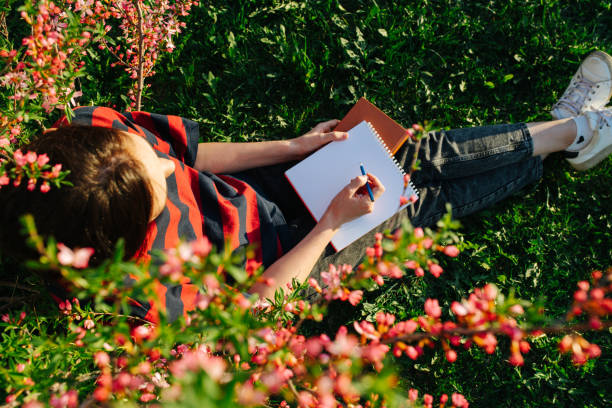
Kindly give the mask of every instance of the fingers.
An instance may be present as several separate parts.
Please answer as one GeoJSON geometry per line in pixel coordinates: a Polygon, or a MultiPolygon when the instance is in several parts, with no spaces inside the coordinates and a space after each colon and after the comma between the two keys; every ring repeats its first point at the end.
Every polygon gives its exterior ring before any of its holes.
{"type": "Polygon", "coordinates": [[[366,184],[368,180],[368,176],[360,176],[353,178],[350,182],[346,187],[347,190],[350,196],[352,196],[356,193],[358,189],[366,184]]]}
{"type": "Polygon", "coordinates": [[[333,141],[337,141],[344,140],[348,138],[348,133],[346,132],[337,132],[336,131],[332,132],[324,133],[322,136],[324,140],[324,144],[325,143],[333,141]]]}
{"type": "Polygon", "coordinates": [[[323,133],[328,132],[330,132],[340,121],[337,119],[333,119],[325,122],[322,122],[316,125],[315,128],[318,131],[323,133]]]}
{"type": "Polygon", "coordinates": [[[368,173],[368,175],[367,173],[368,181],[372,190],[375,200],[379,198],[384,192],[385,191],[385,187],[384,186],[378,178],[372,174],[368,173]]]}

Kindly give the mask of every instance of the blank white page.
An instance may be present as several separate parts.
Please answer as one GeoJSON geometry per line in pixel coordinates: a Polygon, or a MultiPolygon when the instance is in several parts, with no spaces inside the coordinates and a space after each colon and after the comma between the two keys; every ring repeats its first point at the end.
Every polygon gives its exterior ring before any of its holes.
{"type": "MultiPolygon", "coordinates": [[[[400,198],[403,192],[403,173],[388,150],[368,122],[363,121],[348,132],[349,136],[346,140],[331,142],[286,171],[286,176],[317,222],[322,217],[333,197],[355,177],[361,175],[359,163],[363,163],[365,170],[379,178],[385,188],[385,192],[376,200],[373,212],[360,217],[343,225],[330,242],[338,252],[395,214],[400,208],[400,198]]],[[[410,185],[405,193],[407,197],[417,192],[410,185]]]]}

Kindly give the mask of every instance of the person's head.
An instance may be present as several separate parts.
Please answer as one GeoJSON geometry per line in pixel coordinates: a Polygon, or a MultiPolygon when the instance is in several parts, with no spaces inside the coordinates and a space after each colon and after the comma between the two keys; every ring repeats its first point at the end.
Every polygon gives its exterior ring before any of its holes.
{"type": "Polygon", "coordinates": [[[119,238],[125,238],[125,259],[134,256],[145,238],[149,222],[157,217],[163,209],[166,201],[166,178],[174,169],[174,162],[159,158],[145,139],[137,135],[114,129],[75,125],[50,130],[23,149],[48,154],[51,164],[62,163],[62,169],[71,171],[67,178],[74,186],[52,187],[49,192],[27,191],[26,182],[17,187],[7,186],[0,189],[0,218],[2,227],[0,233],[0,246],[4,253],[21,258],[33,255],[25,246],[25,238],[20,234],[22,229],[18,220],[22,214],[29,213],[33,215],[39,232],[44,237],[50,236],[70,247],[92,247],[96,251],[90,262],[98,263],[112,254],[119,238]]]}

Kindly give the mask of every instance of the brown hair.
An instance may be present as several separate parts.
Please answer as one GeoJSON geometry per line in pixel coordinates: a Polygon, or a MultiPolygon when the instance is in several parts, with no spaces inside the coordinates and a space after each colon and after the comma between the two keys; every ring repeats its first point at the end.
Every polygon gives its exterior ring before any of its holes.
{"type": "Polygon", "coordinates": [[[48,154],[51,163],[61,163],[64,170],[71,171],[67,178],[74,186],[51,187],[50,192],[26,191],[26,182],[17,187],[7,186],[0,189],[0,247],[5,254],[23,258],[33,255],[25,245],[25,238],[21,235],[20,216],[26,213],[33,214],[39,233],[44,237],[51,236],[70,247],[92,247],[96,251],[90,261],[95,264],[110,256],[119,238],[125,238],[125,259],[133,257],[144,241],[152,210],[152,189],[142,164],[130,156],[125,148],[125,136],[117,129],[76,125],[72,125],[48,132],[23,149],[48,154]]]}

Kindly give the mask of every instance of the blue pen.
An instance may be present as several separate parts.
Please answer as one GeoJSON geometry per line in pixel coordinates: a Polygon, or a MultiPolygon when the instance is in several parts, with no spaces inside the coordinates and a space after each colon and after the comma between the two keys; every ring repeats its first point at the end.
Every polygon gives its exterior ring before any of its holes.
{"type": "MultiPolygon", "coordinates": [[[[369,187],[369,183],[366,183],[366,187],[371,200],[371,201],[375,201],[374,198],[373,193],[370,186],[369,187]]],[[[365,169],[364,168],[363,163],[360,163],[360,168],[362,175],[366,175],[365,169]]]]}

